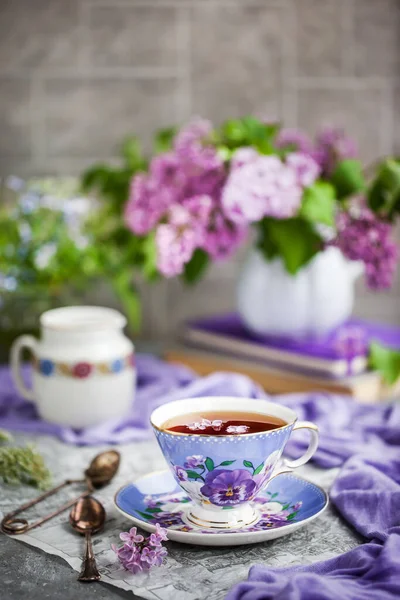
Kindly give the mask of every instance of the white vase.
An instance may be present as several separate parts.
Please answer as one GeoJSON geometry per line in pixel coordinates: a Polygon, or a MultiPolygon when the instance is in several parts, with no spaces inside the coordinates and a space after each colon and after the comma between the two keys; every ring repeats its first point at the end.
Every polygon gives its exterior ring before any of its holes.
{"type": "Polygon", "coordinates": [[[361,263],[349,261],[343,255],[340,250],[334,247],[330,247],[314,257],[311,262],[293,276],[286,271],[282,259],[277,258],[268,262],[258,250],[252,250],[239,278],[237,290],[237,308],[246,327],[251,331],[260,335],[276,335],[301,337],[311,335],[323,335],[342,323],[351,315],[354,301],[354,280],[364,271],[361,263]]]}

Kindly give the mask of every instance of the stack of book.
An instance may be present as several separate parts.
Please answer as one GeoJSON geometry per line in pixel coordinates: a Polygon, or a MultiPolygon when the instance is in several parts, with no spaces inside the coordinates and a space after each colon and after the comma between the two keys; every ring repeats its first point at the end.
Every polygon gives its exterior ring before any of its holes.
{"type": "Polygon", "coordinates": [[[268,393],[275,394],[312,391],[324,391],[350,395],[364,402],[374,402],[400,396],[400,384],[390,387],[386,386],[378,373],[368,370],[368,343],[373,340],[400,349],[400,328],[353,319],[340,328],[340,331],[362,331],[363,343],[355,344],[338,344],[338,331],[334,332],[322,339],[294,339],[274,337],[260,338],[248,332],[235,313],[194,320],[186,323],[183,328],[179,345],[168,350],[164,354],[165,359],[171,362],[179,362],[191,368],[200,375],[206,375],[216,371],[238,372],[247,375],[262,386],[268,393]]]}

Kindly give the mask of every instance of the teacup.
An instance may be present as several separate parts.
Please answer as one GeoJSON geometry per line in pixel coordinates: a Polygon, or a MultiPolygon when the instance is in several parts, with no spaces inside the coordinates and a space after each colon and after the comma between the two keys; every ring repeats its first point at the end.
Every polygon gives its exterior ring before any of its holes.
{"type": "Polygon", "coordinates": [[[201,527],[219,529],[244,527],[258,521],[257,509],[251,502],[268,484],[271,479],[280,473],[290,471],[308,462],[318,447],[318,427],[310,422],[298,422],[295,412],[290,409],[269,401],[232,397],[204,397],[175,401],[159,407],[151,414],[151,423],[161,450],[176,480],[192,501],[186,515],[187,522],[201,527]],[[245,434],[209,435],[189,434],[166,430],[163,426],[169,420],[179,416],[201,412],[254,413],[276,417],[284,421],[286,425],[267,431],[245,434]],[[291,461],[280,457],[293,430],[308,429],[311,435],[309,446],[301,457],[291,461]]]}
{"type": "Polygon", "coordinates": [[[122,333],[126,322],[125,317],[117,311],[109,308],[90,306],[73,306],[50,310],[40,316],[41,340],[29,335],[23,335],[16,339],[11,350],[11,367],[16,387],[23,397],[35,403],[41,418],[56,424],[78,428],[92,426],[111,419],[117,419],[129,413],[134,400],[136,373],[134,359],[134,347],[130,340],[122,333]],[[32,387],[28,388],[21,377],[20,368],[21,353],[24,348],[29,349],[33,355],[33,366],[32,387]]]}

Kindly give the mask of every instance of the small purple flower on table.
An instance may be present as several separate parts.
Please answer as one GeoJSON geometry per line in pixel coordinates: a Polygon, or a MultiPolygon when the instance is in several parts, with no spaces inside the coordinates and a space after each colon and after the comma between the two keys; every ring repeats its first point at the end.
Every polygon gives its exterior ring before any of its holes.
{"type": "Polygon", "coordinates": [[[342,356],[351,357],[360,353],[366,353],[368,348],[368,341],[365,329],[359,326],[345,326],[337,332],[334,342],[334,344],[337,350],[342,356]]]}
{"type": "Polygon", "coordinates": [[[209,499],[211,503],[221,506],[228,505],[234,505],[251,499],[256,486],[256,484],[251,475],[248,471],[242,469],[232,470],[215,470],[208,473],[205,480],[205,484],[200,490],[203,495],[209,499]]]}
{"type": "Polygon", "coordinates": [[[162,528],[159,524],[160,523],[156,523],[156,531],[150,535],[149,540],[150,545],[154,546],[155,547],[159,547],[162,545],[162,541],[166,541],[168,539],[167,536],[166,530],[162,528]]]}
{"type": "Polygon", "coordinates": [[[187,469],[193,469],[204,466],[205,460],[206,460],[204,456],[200,455],[194,455],[186,457],[186,462],[185,460],[184,467],[187,469]]]}
{"type": "Polygon", "coordinates": [[[184,468],[180,466],[176,465],[173,466],[176,475],[179,481],[186,481],[188,480],[188,476],[184,468]]]}
{"type": "Polygon", "coordinates": [[[139,543],[143,542],[144,538],[141,534],[137,534],[137,529],[136,527],[132,527],[129,531],[130,532],[124,532],[120,533],[120,539],[128,544],[132,544],[139,543]]]}
{"type": "Polygon", "coordinates": [[[231,425],[227,427],[226,432],[230,434],[243,434],[247,432],[249,428],[249,427],[245,425],[241,425],[235,426],[231,425]]]}
{"type": "Polygon", "coordinates": [[[116,553],[119,560],[125,569],[134,574],[150,569],[153,566],[160,566],[164,558],[167,554],[167,550],[162,546],[162,542],[167,540],[167,532],[158,524],[156,524],[156,531],[146,539],[142,536],[137,534],[136,528],[132,528],[129,532],[124,532],[120,534],[120,538],[125,542],[123,546],[119,548],[112,543],[111,549],[116,553]]]}

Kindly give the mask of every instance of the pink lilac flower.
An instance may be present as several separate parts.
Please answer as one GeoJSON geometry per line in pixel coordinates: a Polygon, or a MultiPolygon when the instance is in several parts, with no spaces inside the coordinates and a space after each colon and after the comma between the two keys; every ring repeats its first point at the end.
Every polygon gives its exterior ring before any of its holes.
{"type": "Polygon", "coordinates": [[[200,455],[194,455],[186,457],[186,460],[184,464],[185,468],[190,469],[191,469],[203,466],[206,460],[204,456],[200,455]]]}
{"type": "Polygon", "coordinates": [[[256,161],[259,157],[259,153],[252,147],[242,147],[237,149],[233,155],[231,161],[231,168],[235,169],[256,161]]]}
{"type": "Polygon", "coordinates": [[[204,169],[208,170],[219,169],[222,165],[222,160],[218,155],[213,146],[204,143],[213,131],[212,123],[207,120],[198,118],[192,120],[189,124],[178,133],[174,142],[174,148],[177,155],[190,170],[191,175],[195,175],[200,171],[204,169]]]}
{"type": "Polygon", "coordinates": [[[356,144],[354,140],[346,135],[342,129],[333,127],[324,127],[317,136],[316,147],[313,156],[320,166],[323,174],[328,176],[332,174],[338,162],[342,160],[356,157],[358,153],[356,144]]]}
{"type": "Polygon", "coordinates": [[[317,163],[312,157],[303,153],[297,152],[289,154],[286,158],[286,164],[291,167],[295,171],[299,185],[303,187],[307,187],[312,185],[318,177],[321,171],[321,167],[317,163]]]}
{"type": "Polygon", "coordinates": [[[235,426],[231,425],[227,427],[226,432],[232,434],[241,434],[246,433],[249,428],[249,427],[245,425],[241,425],[235,426]]]}
{"type": "Polygon", "coordinates": [[[348,212],[343,212],[338,215],[337,222],[338,235],[334,243],[349,260],[364,261],[367,284],[370,288],[376,290],[389,288],[393,283],[398,257],[397,245],[391,237],[392,229],[391,225],[381,220],[364,204],[352,205],[356,207],[348,212]]]}
{"type": "Polygon", "coordinates": [[[171,277],[179,274],[183,272],[184,266],[190,259],[199,241],[198,233],[194,230],[188,227],[180,228],[170,224],[160,224],[156,231],[155,241],[157,250],[157,266],[160,272],[167,277],[171,277]]]}
{"type": "Polygon", "coordinates": [[[303,131],[296,129],[288,128],[284,128],[280,130],[280,131],[276,139],[275,144],[277,148],[281,148],[290,147],[301,153],[311,155],[313,150],[313,145],[311,139],[303,131]]]}
{"type": "Polygon", "coordinates": [[[120,539],[125,542],[130,543],[138,543],[143,542],[144,538],[141,534],[137,534],[137,529],[136,527],[132,527],[129,531],[130,532],[124,532],[120,533],[120,539]]]}
{"type": "Polygon", "coordinates": [[[296,171],[288,165],[284,164],[277,156],[260,156],[256,160],[232,170],[223,191],[221,199],[225,212],[233,222],[257,222],[265,216],[269,216],[281,219],[293,216],[297,211],[301,203],[302,193],[302,188],[299,183],[296,171]]]}

